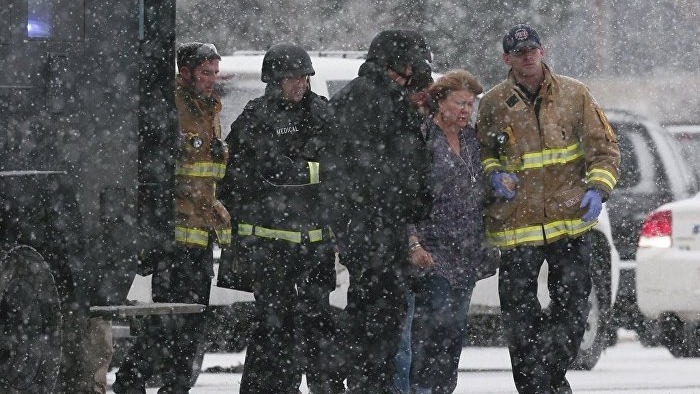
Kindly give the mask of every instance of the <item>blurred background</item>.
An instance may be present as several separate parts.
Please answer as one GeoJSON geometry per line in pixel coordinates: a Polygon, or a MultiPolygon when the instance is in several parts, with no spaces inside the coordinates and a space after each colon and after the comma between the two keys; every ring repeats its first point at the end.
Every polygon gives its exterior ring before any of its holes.
{"type": "Polygon", "coordinates": [[[700,79],[697,75],[700,64],[700,3],[695,0],[597,0],[575,1],[549,0],[482,0],[476,1],[430,0],[257,0],[179,0],[177,4],[178,41],[201,40],[214,42],[223,54],[230,54],[237,50],[264,50],[276,42],[293,41],[310,50],[365,50],[375,33],[388,28],[407,28],[420,30],[427,36],[434,52],[434,68],[439,71],[455,68],[466,68],[479,76],[487,88],[503,79],[507,70],[501,59],[501,40],[506,30],[515,23],[528,22],[539,31],[546,53],[546,59],[556,72],[585,80],[603,106],[625,109],[653,117],[665,124],[700,123],[700,79]]]}

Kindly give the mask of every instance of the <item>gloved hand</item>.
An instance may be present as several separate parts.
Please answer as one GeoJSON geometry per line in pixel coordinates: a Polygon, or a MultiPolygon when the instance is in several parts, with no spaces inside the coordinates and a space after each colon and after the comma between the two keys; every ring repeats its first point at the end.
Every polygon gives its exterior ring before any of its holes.
{"type": "Polygon", "coordinates": [[[514,174],[506,172],[498,172],[491,175],[491,185],[496,195],[496,196],[505,198],[506,199],[512,199],[516,194],[516,186],[519,181],[518,177],[514,174]]]}
{"type": "Polygon", "coordinates": [[[585,222],[589,222],[594,220],[598,217],[602,210],[602,198],[601,193],[594,189],[589,189],[584,195],[580,205],[581,209],[582,208],[588,207],[588,211],[580,218],[585,222]]]}

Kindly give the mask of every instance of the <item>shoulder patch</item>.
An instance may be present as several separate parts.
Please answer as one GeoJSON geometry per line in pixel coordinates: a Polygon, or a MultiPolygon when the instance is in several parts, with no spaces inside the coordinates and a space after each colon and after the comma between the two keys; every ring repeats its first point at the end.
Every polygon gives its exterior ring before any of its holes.
{"type": "Polygon", "coordinates": [[[244,110],[252,111],[259,107],[263,100],[262,96],[249,101],[244,108],[244,110]]]}
{"type": "Polygon", "coordinates": [[[607,117],[602,109],[598,107],[596,107],[596,111],[598,115],[599,118],[603,124],[606,130],[606,134],[608,141],[615,142],[617,142],[617,138],[615,132],[609,122],[607,118],[607,117]]]}
{"type": "Polygon", "coordinates": [[[519,100],[517,96],[514,94],[513,94],[506,100],[506,104],[511,108],[517,104],[519,100]]]}
{"type": "Polygon", "coordinates": [[[319,101],[324,102],[322,103],[327,103],[329,100],[325,96],[319,95],[314,93],[314,102],[319,101]]]}

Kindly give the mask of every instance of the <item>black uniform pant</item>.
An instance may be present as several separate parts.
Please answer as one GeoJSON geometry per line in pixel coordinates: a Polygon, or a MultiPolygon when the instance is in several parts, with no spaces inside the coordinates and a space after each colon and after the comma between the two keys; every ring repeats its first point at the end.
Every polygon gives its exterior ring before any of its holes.
{"type": "Polygon", "coordinates": [[[515,385],[520,394],[539,394],[570,393],[571,389],[565,377],[566,372],[576,356],[583,336],[590,306],[588,300],[591,289],[591,260],[590,239],[587,234],[573,239],[564,239],[542,246],[520,246],[503,252],[500,266],[499,283],[499,292],[504,331],[508,343],[515,385]],[[548,264],[548,290],[551,302],[547,309],[543,310],[537,298],[538,273],[545,259],[548,264]]]}
{"type": "Polygon", "coordinates": [[[329,383],[325,372],[329,364],[325,358],[330,355],[326,347],[335,341],[335,320],[329,304],[329,294],[335,287],[334,253],[330,245],[323,243],[308,243],[300,244],[251,236],[239,242],[236,249],[240,265],[251,267],[255,273],[254,291],[256,310],[256,325],[248,345],[241,384],[240,394],[298,393],[302,373],[306,373],[308,386],[316,393],[342,393],[342,387],[335,387],[329,383]]]}
{"type": "Polygon", "coordinates": [[[348,269],[350,276],[350,284],[347,297],[347,303],[341,325],[342,341],[338,342],[338,355],[333,361],[340,363],[337,368],[347,380],[348,390],[353,393],[382,394],[392,392],[395,365],[393,360],[398,350],[407,310],[408,287],[406,278],[408,264],[405,225],[401,223],[400,227],[383,227],[381,231],[357,232],[350,237],[345,253],[341,254],[341,261],[348,269]]]}
{"type": "MultiPolygon", "coordinates": [[[[144,387],[146,381],[155,374],[161,375],[165,392],[172,393],[188,393],[192,385],[192,369],[197,350],[205,335],[206,323],[204,314],[179,314],[177,315],[158,315],[150,316],[144,330],[133,345],[116,375],[116,385],[124,387],[144,387]]],[[[155,268],[152,279],[153,298],[155,302],[208,304],[211,282],[213,275],[213,257],[211,248],[176,247],[172,260],[168,262],[162,262],[155,268]]]]}

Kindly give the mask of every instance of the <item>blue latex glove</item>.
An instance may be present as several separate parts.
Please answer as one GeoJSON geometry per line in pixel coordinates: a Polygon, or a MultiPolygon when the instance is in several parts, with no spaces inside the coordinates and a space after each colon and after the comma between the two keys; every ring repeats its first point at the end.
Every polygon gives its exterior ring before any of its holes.
{"type": "Polygon", "coordinates": [[[515,174],[504,172],[498,172],[491,175],[491,185],[497,197],[502,197],[509,200],[516,196],[516,185],[519,180],[515,174]]]}
{"type": "Polygon", "coordinates": [[[582,208],[588,207],[588,211],[583,215],[581,219],[585,222],[589,222],[594,220],[598,217],[601,212],[602,208],[602,197],[600,193],[594,189],[589,189],[584,195],[580,205],[581,209],[582,208]]]}

